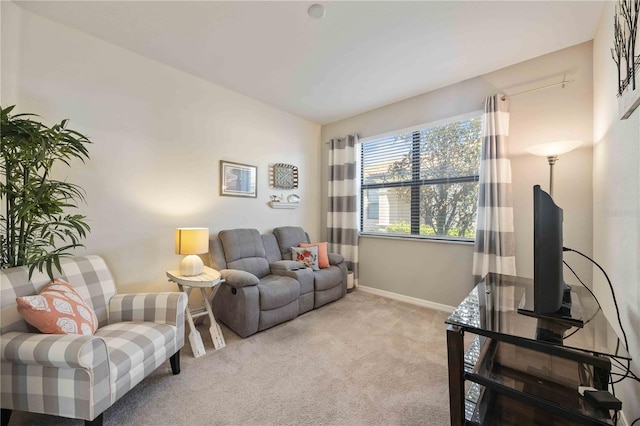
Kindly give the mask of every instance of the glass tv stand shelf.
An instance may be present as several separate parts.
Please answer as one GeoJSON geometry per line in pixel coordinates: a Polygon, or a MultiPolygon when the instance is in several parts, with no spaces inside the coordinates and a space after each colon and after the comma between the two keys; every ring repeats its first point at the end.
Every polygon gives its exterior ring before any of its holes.
{"type": "Polygon", "coordinates": [[[447,342],[449,373],[450,413],[452,425],[474,424],[481,425],[529,424],[552,425],[612,425],[613,411],[597,409],[588,403],[578,392],[578,386],[589,386],[603,390],[607,389],[612,357],[624,360],[631,358],[593,298],[584,287],[572,286],[571,293],[573,314],[581,317],[584,323],[580,328],[561,321],[535,318],[518,313],[518,308],[531,309],[533,302],[533,280],[525,278],[489,273],[469,294],[447,319],[447,342]]]}

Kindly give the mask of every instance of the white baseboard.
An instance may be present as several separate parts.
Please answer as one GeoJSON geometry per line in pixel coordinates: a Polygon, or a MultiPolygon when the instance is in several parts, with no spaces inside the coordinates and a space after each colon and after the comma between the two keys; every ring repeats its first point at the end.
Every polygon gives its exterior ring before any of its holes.
{"type": "Polygon", "coordinates": [[[396,300],[428,308],[451,313],[455,309],[454,307],[426,300],[404,295],[361,285],[357,285],[357,289],[361,291],[396,300]]]}

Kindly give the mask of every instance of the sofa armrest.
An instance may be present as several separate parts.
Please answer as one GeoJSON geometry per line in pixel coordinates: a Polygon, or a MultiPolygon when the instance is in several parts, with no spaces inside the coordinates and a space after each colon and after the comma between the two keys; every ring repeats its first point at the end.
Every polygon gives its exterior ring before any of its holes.
{"type": "Polygon", "coordinates": [[[23,364],[38,365],[46,367],[69,368],[79,368],[103,372],[106,371],[106,378],[108,379],[109,370],[108,365],[108,353],[105,341],[99,337],[80,335],[47,334],[10,332],[1,336],[1,361],[17,364],[23,364]],[[103,362],[107,365],[99,365],[103,362]]]}
{"type": "Polygon", "coordinates": [[[338,265],[344,262],[345,259],[344,258],[342,255],[334,253],[328,253],[329,261],[330,265],[338,265]]]}
{"type": "Polygon", "coordinates": [[[252,274],[248,272],[240,270],[228,269],[224,269],[220,271],[221,275],[221,278],[225,280],[226,284],[230,285],[231,287],[238,288],[257,285],[259,282],[259,278],[252,274]]]}
{"type": "Polygon", "coordinates": [[[112,297],[109,303],[109,323],[111,324],[126,321],[144,321],[168,324],[181,327],[184,320],[184,313],[187,306],[187,297],[186,293],[178,292],[160,292],[158,293],[117,294],[112,297]]]}
{"type": "Polygon", "coordinates": [[[270,267],[272,274],[276,271],[280,272],[285,271],[295,271],[303,268],[302,264],[296,261],[292,260],[281,260],[270,263],[270,267]]]}

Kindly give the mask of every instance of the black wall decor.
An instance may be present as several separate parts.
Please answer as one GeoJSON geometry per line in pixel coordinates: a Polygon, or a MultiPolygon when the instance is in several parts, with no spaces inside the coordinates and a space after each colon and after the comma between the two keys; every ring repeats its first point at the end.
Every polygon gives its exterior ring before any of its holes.
{"type": "Polygon", "coordinates": [[[614,15],[614,43],[611,51],[612,57],[617,66],[618,76],[618,84],[617,95],[619,99],[619,111],[622,119],[626,119],[640,103],[640,69],[640,49],[636,49],[636,44],[640,11],[640,0],[619,0],[614,15]]]}

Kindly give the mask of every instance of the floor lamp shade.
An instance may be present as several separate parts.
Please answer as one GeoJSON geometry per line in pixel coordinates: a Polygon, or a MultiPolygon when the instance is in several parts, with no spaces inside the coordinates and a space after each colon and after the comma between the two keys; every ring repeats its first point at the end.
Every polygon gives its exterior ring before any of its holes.
{"type": "Polygon", "coordinates": [[[548,157],[558,156],[571,151],[579,146],[584,142],[573,140],[567,141],[558,141],[540,144],[528,147],[527,151],[535,155],[541,156],[548,157]]]}
{"type": "Polygon", "coordinates": [[[540,156],[547,157],[550,169],[549,188],[549,193],[553,198],[553,186],[554,180],[553,167],[557,161],[560,154],[561,155],[567,153],[575,149],[583,143],[582,141],[570,140],[558,141],[531,146],[526,149],[529,153],[540,156]]]}
{"type": "Polygon", "coordinates": [[[184,276],[193,276],[201,274],[204,268],[204,265],[198,254],[207,253],[209,244],[209,232],[208,228],[177,228],[175,232],[175,250],[176,254],[187,255],[183,259],[180,266],[180,273],[184,276]]]}

